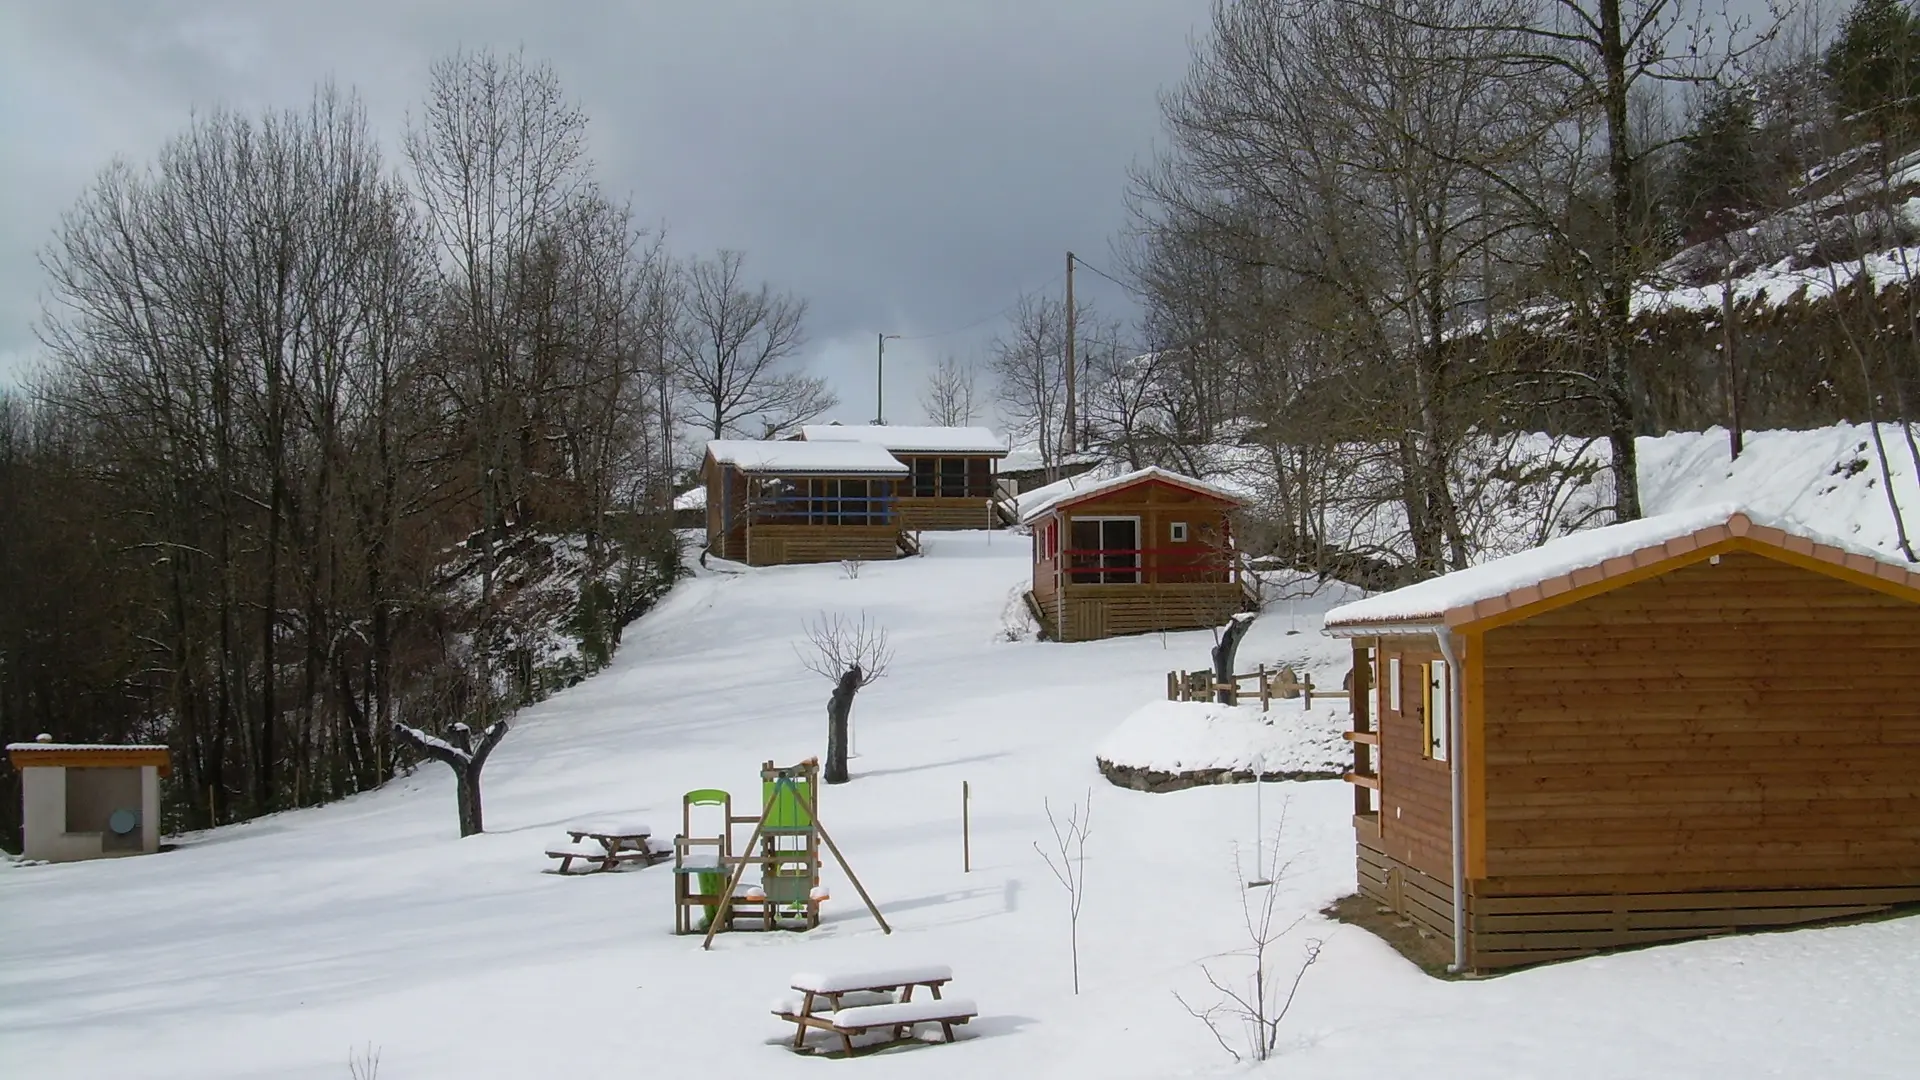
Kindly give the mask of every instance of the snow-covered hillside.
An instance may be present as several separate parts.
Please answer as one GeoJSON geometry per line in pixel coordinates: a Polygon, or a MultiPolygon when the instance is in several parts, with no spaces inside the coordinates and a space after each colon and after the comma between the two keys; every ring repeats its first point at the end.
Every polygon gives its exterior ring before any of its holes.
{"type": "MultiPolygon", "coordinates": [[[[0,1058],[16,1076],[346,1080],[352,1050],[377,1047],[383,1080],[696,1075],[774,1077],[840,1071],[872,1076],[1165,1077],[1230,1071],[1230,1059],[1173,996],[1212,1001],[1199,965],[1245,945],[1235,851],[1254,842],[1255,790],[1233,785],[1155,795],[1113,788],[1096,773],[1092,751],[1127,714],[1163,694],[1166,670],[1205,665],[1208,631],[1068,645],[1006,640],[1004,611],[1029,572],[1027,540],[1010,534],[928,533],[925,558],[864,566],[853,579],[836,564],[696,575],[630,628],[608,670],[524,713],[485,773],[488,834],[456,840],[451,776],[436,765],[365,797],[177,839],[178,849],[145,859],[0,869],[0,1058]],[[827,682],[806,672],[793,651],[805,621],[822,612],[865,613],[892,630],[896,664],[856,702],[854,782],[822,792],[820,815],[896,930],[883,936],[831,862],[826,925],[809,934],[722,934],[711,952],[673,935],[668,868],[559,878],[541,850],[570,819],[621,814],[677,832],[681,792],[718,785],[750,804],[760,761],[791,762],[823,751],[827,682]],[[794,1056],[769,1008],[794,971],[944,962],[982,1014],[958,1043],[830,1064],[794,1056]],[[1080,932],[1083,993],[1070,993],[1065,895],[1033,847],[1050,838],[1043,805],[1088,797],[1093,813],[1080,932]],[[961,872],[960,786],[971,784],[973,872],[961,872]]],[[[1278,955],[1289,961],[1309,938],[1326,942],[1284,1027],[1275,1077],[1903,1076],[1920,1053],[1920,918],[1699,942],[1602,957],[1475,982],[1435,981],[1366,932],[1312,914],[1355,886],[1349,788],[1326,781],[1265,787],[1266,824],[1285,806],[1283,910],[1308,916],[1278,955]]],[[[1649,440],[1642,451],[1650,511],[1731,498],[1884,548],[1891,529],[1866,475],[1833,473],[1857,436],[1838,430],[1795,436],[1760,433],[1734,469],[1712,435],[1649,440]]],[[[1316,633],[1328,596],[1277,601],[1240,649],[1243,665],[1287,663],[1338,686],[1344,647],[1316,633]]]]}

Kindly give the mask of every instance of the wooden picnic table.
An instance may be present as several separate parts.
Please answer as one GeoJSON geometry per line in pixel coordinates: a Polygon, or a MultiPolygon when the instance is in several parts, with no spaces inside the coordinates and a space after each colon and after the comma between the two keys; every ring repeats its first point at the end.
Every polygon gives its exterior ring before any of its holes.
{"type": "Polygon", "coordinates": [[[861,1048],[869,1051],[902,1042],[917,1022],[939,1022],[947,1042],[954,1041],[953,1025],[965,1023],[978,1013],[971,1000],[942,998],[942,988],[952,980],[951,969],[945,966],[922,967],[835,974],[800,974],[792,977],[790,988],[804,995],[796,1007],[791,1001],[774,1010],[777,1016],[796,1025],[792,1049],[803,1050],[808,1029],[819,1029],[838,1036],[846,1056],[856,1053],[852,1036],[883,1028],[893,1029],[890,1041],[861,1048]],[[930,996],[914,1001],[915,989],[924,987],[930,996]]]}
{"type": "Polygon", "coordinates": [[[560,873],[566,873],[574,859],[593,864],[591,872],[612,870],[625,863],[638,861],[644,866],[666,857],[669,853],[655,850],[651,843],[651,829],[645,825],[636,823],[594,824],[571,825],[566,829],[570,844],[550,848],[547,852],[549,857],[561,859],[560,873]]]}

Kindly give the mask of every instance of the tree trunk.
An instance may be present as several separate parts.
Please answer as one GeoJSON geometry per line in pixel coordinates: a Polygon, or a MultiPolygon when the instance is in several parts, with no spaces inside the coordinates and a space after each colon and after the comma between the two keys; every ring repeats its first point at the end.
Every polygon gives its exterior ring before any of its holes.
{"type": "Polygon", "coordinates": [[[455,772],[457,811],[462,838],[484,831],[480,779],[486,760],[510,728],[504,719],[491,724],[482,735],[479,747],[473,750],[470,729],[464,724],[454,724],[445,742],[433,739],[418,730],[397,722],[391,726],[394,732],[424,755],[447,764],[455,772]]]}
{"type": "Polygon", "coordinates": [[[824,776],[824,781],[829,784],[841,784],[849,781],[847,758],[848,753],[850,713],[854,698],[862,683],[864,672],[856,665],[847,670],[839,679],[828,703],[829,734],[824,776]]]}
{"type": "Polygon", "coordinates": [[[1232,705],[1236,703],[1236,692],[1232,688],[1236,653],[1241,640],[1250,628],[1256,616],[1252,613],[1240,613],[1233,616],[1212,651],[1213,670],[1216,687],[1216,702],[1223,705],[1232,705]]]}

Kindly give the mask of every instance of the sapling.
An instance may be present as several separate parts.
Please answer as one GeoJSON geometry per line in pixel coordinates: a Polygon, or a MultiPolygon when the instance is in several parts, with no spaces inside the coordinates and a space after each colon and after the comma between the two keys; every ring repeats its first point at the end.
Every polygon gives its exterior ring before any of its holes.
{"type": "Polygon", "coordinates": [[[1256,843],[1255,883],[1247,886],[1243,862],[1237,850],[1234,861],[1234,879],[1247,945],[1217,956],[1215,966],[1203,961],[1200,967],[1217,1000],[1201,1009],[1175,991],[1174,996],[1188,1013],[1206,1024],[1218,1043],[1237,1061],[1245,1060],[1228,1035],[1238,1028],[1245,1050],[1256,1060],[1266,1061],[1277,1047],[1279,1027],[1292,1006],[1306,972],[1317,961],[1323,942],[1315,938],[1305,942],[1298,964],[1286,964],[1273,954],[1276,946],[1308,918],[1306,912],[1287,920],[1279,908],[1279,883],[1287,877],[1291,863],[1279,857],[1286,821],[1286,808],[1284,804],[1271,844],[1256,843]],[[1238,978],[1221,972],[1216,965],[1234,959],[1252,970],[1238,978]]]}
{"type": "Polygon", "coordinates": [[[1077,995],[1080,989],[1078,967],[1077,924],[1084,892],[1085,843],[1089,833],[1091,805],[1091,788],[1083,805],[1073,807],[1063,824],[1052,811],[1050,801],[1043,802],[1053,834],[1058,858],[1035,842],[1034,847],[1068,894],[1069,938],[1073,991],[1077,995]]]}
{"type": "Polygon", "coordinates": [[[893,655],[886,629],[870,621],[864,613],[856,621],[837,614],[830,617],[824,614],[806,628],[809,649],[795,648],[806,668],[835,682],[827,706],[829,725],[828,747],[822,779],[830,785],[849,781],[847,762],[850,732],[850,713],[856,692],[887,674],[893,655]]]}

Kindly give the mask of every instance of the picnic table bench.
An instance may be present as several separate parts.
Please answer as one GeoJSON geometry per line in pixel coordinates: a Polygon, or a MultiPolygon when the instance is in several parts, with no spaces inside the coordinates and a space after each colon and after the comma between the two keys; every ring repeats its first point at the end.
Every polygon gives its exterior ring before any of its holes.
{"type": "Polygon", "coordinates": [[[575,859],[592,865],[589,872],[612,870],[625,863],[634,862],[649,865],[671,853],[656,849],[652,843],[650,826],[637,822],[610,822],[571,825],[566,829],[569,839],[568,843],[551,845],[546,851],[547,857],[561,859],[559,873],[566,874],[575,859]]]}
{"type": "Polygon", "coordinates": [[[792,1048],[803,1051],[808,1029],[819,1029],[838,1036],[845,1056],[856,1054],[853,1038],[873,1030],[891,1029],[890,1040],[859,1048],[867,1052],[907,1041],[914,1026],[920,1023],[939,1023],[947,1043],[955,1040],[953,1025],[965,1023],[979,1014],[972,1000],[942,997],[942,989],[952,978],[950,967],[931,966],[829,974],[800,973],[791,978],[791,988],[804,996],[799,1002],[783,1002],[774,1009],[775,1016],[797,1025],[792,1048]],[[925,987],[930,996],[914,1000],[914,990],[925,987]]]}

